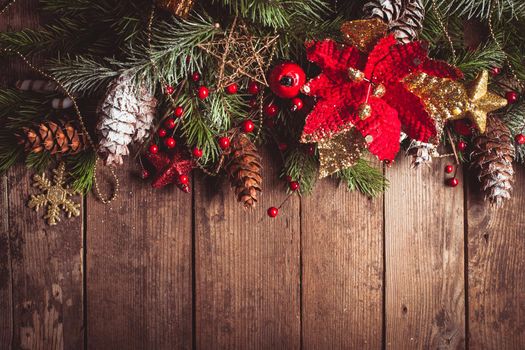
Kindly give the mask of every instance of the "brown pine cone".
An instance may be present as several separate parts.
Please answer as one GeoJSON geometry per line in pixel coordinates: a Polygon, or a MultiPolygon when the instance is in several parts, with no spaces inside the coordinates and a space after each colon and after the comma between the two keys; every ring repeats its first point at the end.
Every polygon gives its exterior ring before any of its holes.
{"type": "Polygon", "coordinates": [[[47,121],[34,128],[26,127],[23,128],[23,135],[20,136],[21,142],[25,145],[26,151],[37,153],[47,150],[51,155],[62,154],[67,154],[71,155],[76,154],[86,149],[88,144],[88,140],[86,135],[78,130],[71,122],[55,121],[47,121]]]}
{"type": "Polygon", "coordinates": [[[498,118],[491,116],[487,122],[487,129],[485,133],[478,136],[474,141],[473,150],[471,155],[472,159],[472,165],[478,172],[478,178],[485,193],[485,200],[489,200],[492,204],[498,207],[502,205],[504,200],[510,199],[514,177],[514,171],[512,165],[515,155],[514,142],[509,128],[498,118]]]}
{"type": "Polygon", "coordinates": [[[250,139],[244,134],[239,134],[232,139],[226,170],[229,176],[231,184],[234,189],[239,202],[243,203],[245,208],[254,208],[259,194],[262,190],[261,159],[256,147],[250,139]]]}

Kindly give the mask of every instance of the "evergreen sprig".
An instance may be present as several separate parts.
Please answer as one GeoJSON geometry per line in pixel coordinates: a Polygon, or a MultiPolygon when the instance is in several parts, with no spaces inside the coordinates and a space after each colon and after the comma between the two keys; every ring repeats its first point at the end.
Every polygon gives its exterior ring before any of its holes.
{"type": "Polygon", "coordinates": [[[369,162],[364,159],[360,159],[354,166],[341,170],[335,175],[347,184],[349,191],[357,190],[369,197],[375,197],[385,191],[389,184],[387,179],[385,178],[381,169],[378,169],[370,165],[369,162]]]}

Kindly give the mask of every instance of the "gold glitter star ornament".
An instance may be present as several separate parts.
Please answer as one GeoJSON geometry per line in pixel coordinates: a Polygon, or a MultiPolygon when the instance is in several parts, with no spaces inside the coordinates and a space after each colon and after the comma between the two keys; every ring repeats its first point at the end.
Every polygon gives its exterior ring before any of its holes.
{"type": "Polygon", "coordinates": [[[80,205],[71,201],[68,197],[75,195],[75,191],[64,185],[65,181],[65,163],[60,163],[57,169],[53,170],[53,181],[52,181],[46,177],[45,173],[41,175],[34,175],[33,179],[34,181],[33,186],[38,188],[43,192],[37,195],[31,195],[28,206],[37,211],[43,206],[47,206],[47,211],[44,217],[49,225],[56,225],[60,218],[61,208],[68,216],[68,218],[75,217],[80,215],[80,205]]]}

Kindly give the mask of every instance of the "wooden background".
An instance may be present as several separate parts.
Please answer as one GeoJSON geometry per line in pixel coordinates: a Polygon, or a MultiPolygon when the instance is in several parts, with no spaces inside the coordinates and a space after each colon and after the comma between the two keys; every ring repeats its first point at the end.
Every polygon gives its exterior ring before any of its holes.
{"type": "MultiPolygon", "coordinates": [[[[82,215],[52,228],[44,224],[41,215],[27,208],[31,175],[18,166],[0,180],[0,349],[382,349],[525,349],[525,212],[525,170],[518,170],[514,199],[498,212],[487,206],[473,184],[452,189],[443,186],[443,161],[434,162],[432,169],[410,170],[409,161],[401,157],[392,169],[385,170],[392,186],[381,198],[370,200],[326,180],[320,183],[312,197],[293,197],[283,208],[277,220],[265,217],[265,208],[280,203],[285,195],[277,178],[278,165],[265,162],[265,190],[258,210],[246,215],[225,183],[214,184],[195,177],[191,196],[172,188],[154,191],[140,180],[131,165],[119,171],[122,187],[119,201],[106,207],[89,195],[82,201],[82,215]]],[[[33,0],[22,0],[0,19],[0,30],[13,30],[38,24],[33,0]]],[[[0,68],[6,73],[0,79],[11,82],[23,70],[18,62],[0,68]]],[[[459,174],[463,184],[472,176],[459,174]]]]}

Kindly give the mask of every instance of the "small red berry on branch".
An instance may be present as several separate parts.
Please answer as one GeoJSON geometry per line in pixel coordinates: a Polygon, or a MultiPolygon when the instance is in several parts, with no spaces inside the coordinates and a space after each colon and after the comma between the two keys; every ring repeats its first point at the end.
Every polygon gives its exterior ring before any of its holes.
{"type": "Polygon", "coordinates": [[[297,111],[301,110],[304,106],[304,104],[301,98],[299,98],[297,97],[293,99],[292,102],[291,110],[293,111],[297,111]]]}
{"type": "Polygon", "coordinates": [[[198,72],[194,72],[192,75],[192,79],[195,83],[196,82],[200,81],[201,77],[200,73],[198,72]]]}
{"type": "Polygon", "coordinates": [[[165,91],[167,95],[171,95],[173,94],[175,90],[173,86],[169,85],[168,84],[165,88],[165,91]]]}
{"type": "Polygon", "coordinates": [[[229,148],[230,146],[230,139],[227,137],[220,137],[218,141],[219,145],[219,147],[223,150],[225,150],[229,148]]]}
{"type": "Polygon", "coordinates": [[[192,151],[193,156],[196,158],[201,158],[203,155],[203,151],[200,149],[196,147],[194,147],[192,151]]]}
{"type": "Polygon", "coordinates": [[[182,185],[186,185],[189,184],[189,178],[188,176],[183,174],[179,176],[179,181],[182,185]]]}
{"type": "Polygon", "coordinates": [[[291,191],[297,191],[300,187],[300,185],[298,181],[292,181],[289,183],[289,187],[291,191]]]}
{"type": "Polygon", "coordinates": [[[455,177],[451,178],[450,178],[445,181],[446,185],[450,187],[454,187],[458,186],[459,182],[459,180],[455,177]]]}
{"type": "Polygon", "coordinates": [[[467,143],[463,141],[459,141],[457,145],[458,149],[462,152],[466,150],[467,146],[467,143]]]}
{"type": "Polygon", "coordinates": [[[165,121],[164,126],[168,129],[174,129],[176,125],[176,123],[174,119],[173,118],[169,118],[165,121]]]}
{"type": "Polygon", "coordinates": [[[515,140],[517,144],[521,145],[525,144],[525,135],[524,135],[520,133],[515,136],[515,140]]]}
{"type": "Polygon", "coordinates": [[[454,169],[453,165],[446,165],[444,170],[445,172],[445,173],[449,174],[453,172],[454,170],[454,169]]]}
{"type": "Polygon", "coordinates": [[[160,128],[157,133],[159,137],[163,138],[166,137],[167,133],[167,131],[165,129],[161,128],[160,128]]]}
{"type": "Polygon", "coordinates": [[[177,106],[174,112],[174,115],[179,118],[183,116],[184,112],[184,110],[182,106],[178,106],[178,108],[177,106]]]}
{"type": "Polygon", "coordinates": [[[270,103],[264,107],[264,112],[267,117],[275,117],[278,113],[279,111],[279,107],[276,105],[272,103],[270,103]]]}
{"type": "Polygon", "coordinates": [[[176,140],[172,137],[167,137],[169,138],[165,139],[165,144],[168,149],[172,149],[175,148],[176,144],[176,140]]]}
{"type": "Polygon", "coordinates": [[[249,133],[253,132],[255,128],[255,124],[250,120],[245,120],[242,124],[242,128],[245,133],[249,133]]]}
{"type": "Polygon", "coordinates": [[[199,99],[203,100],[207,98],[209,95],[209,89],[205,86],[200,86],[198,90],[198,95],[199,99]]]}
{"type": "Polygon", "coordinates": [[[146,179],[149,178],[150,174],[148,170],[144,169],[143,169],[141,173],[141,177],[142,179],[146,179]]]}
{"type": "Polygon", "coordinates": [[[519,97],[518,93],[514,91],[508,91],[506,94],[506,98],[508,103],[510,104],[514,104],[518,101],[519,97]]]}
{"type": "Polygon", "coordinates": [[[267,213],[269,217],[273,218],[277,217],[279,211],[278,208],[274,207],[270,207],[267,211],[267,213]]]}
{"type": "Polygon", "coordinates": [[[151,144],[149,148],[149,152],[152,154],[157,154],[159,150],[159,147],[155,144],[151,144]]]}
{"type": "Polygon", "coordinates": [[[232,83],[226,87],[226,92],[231,95],[234,94],[236,94],[238,91],[238,84],[234,83],[232,83]]]}
{"type": "Polygon", "coordinates": [[[257,95],[259,93],[260,89],[259,84],[257,82],[253,81],[251,81],[248,86],[248,93],[252,95],[257,95]]]}

